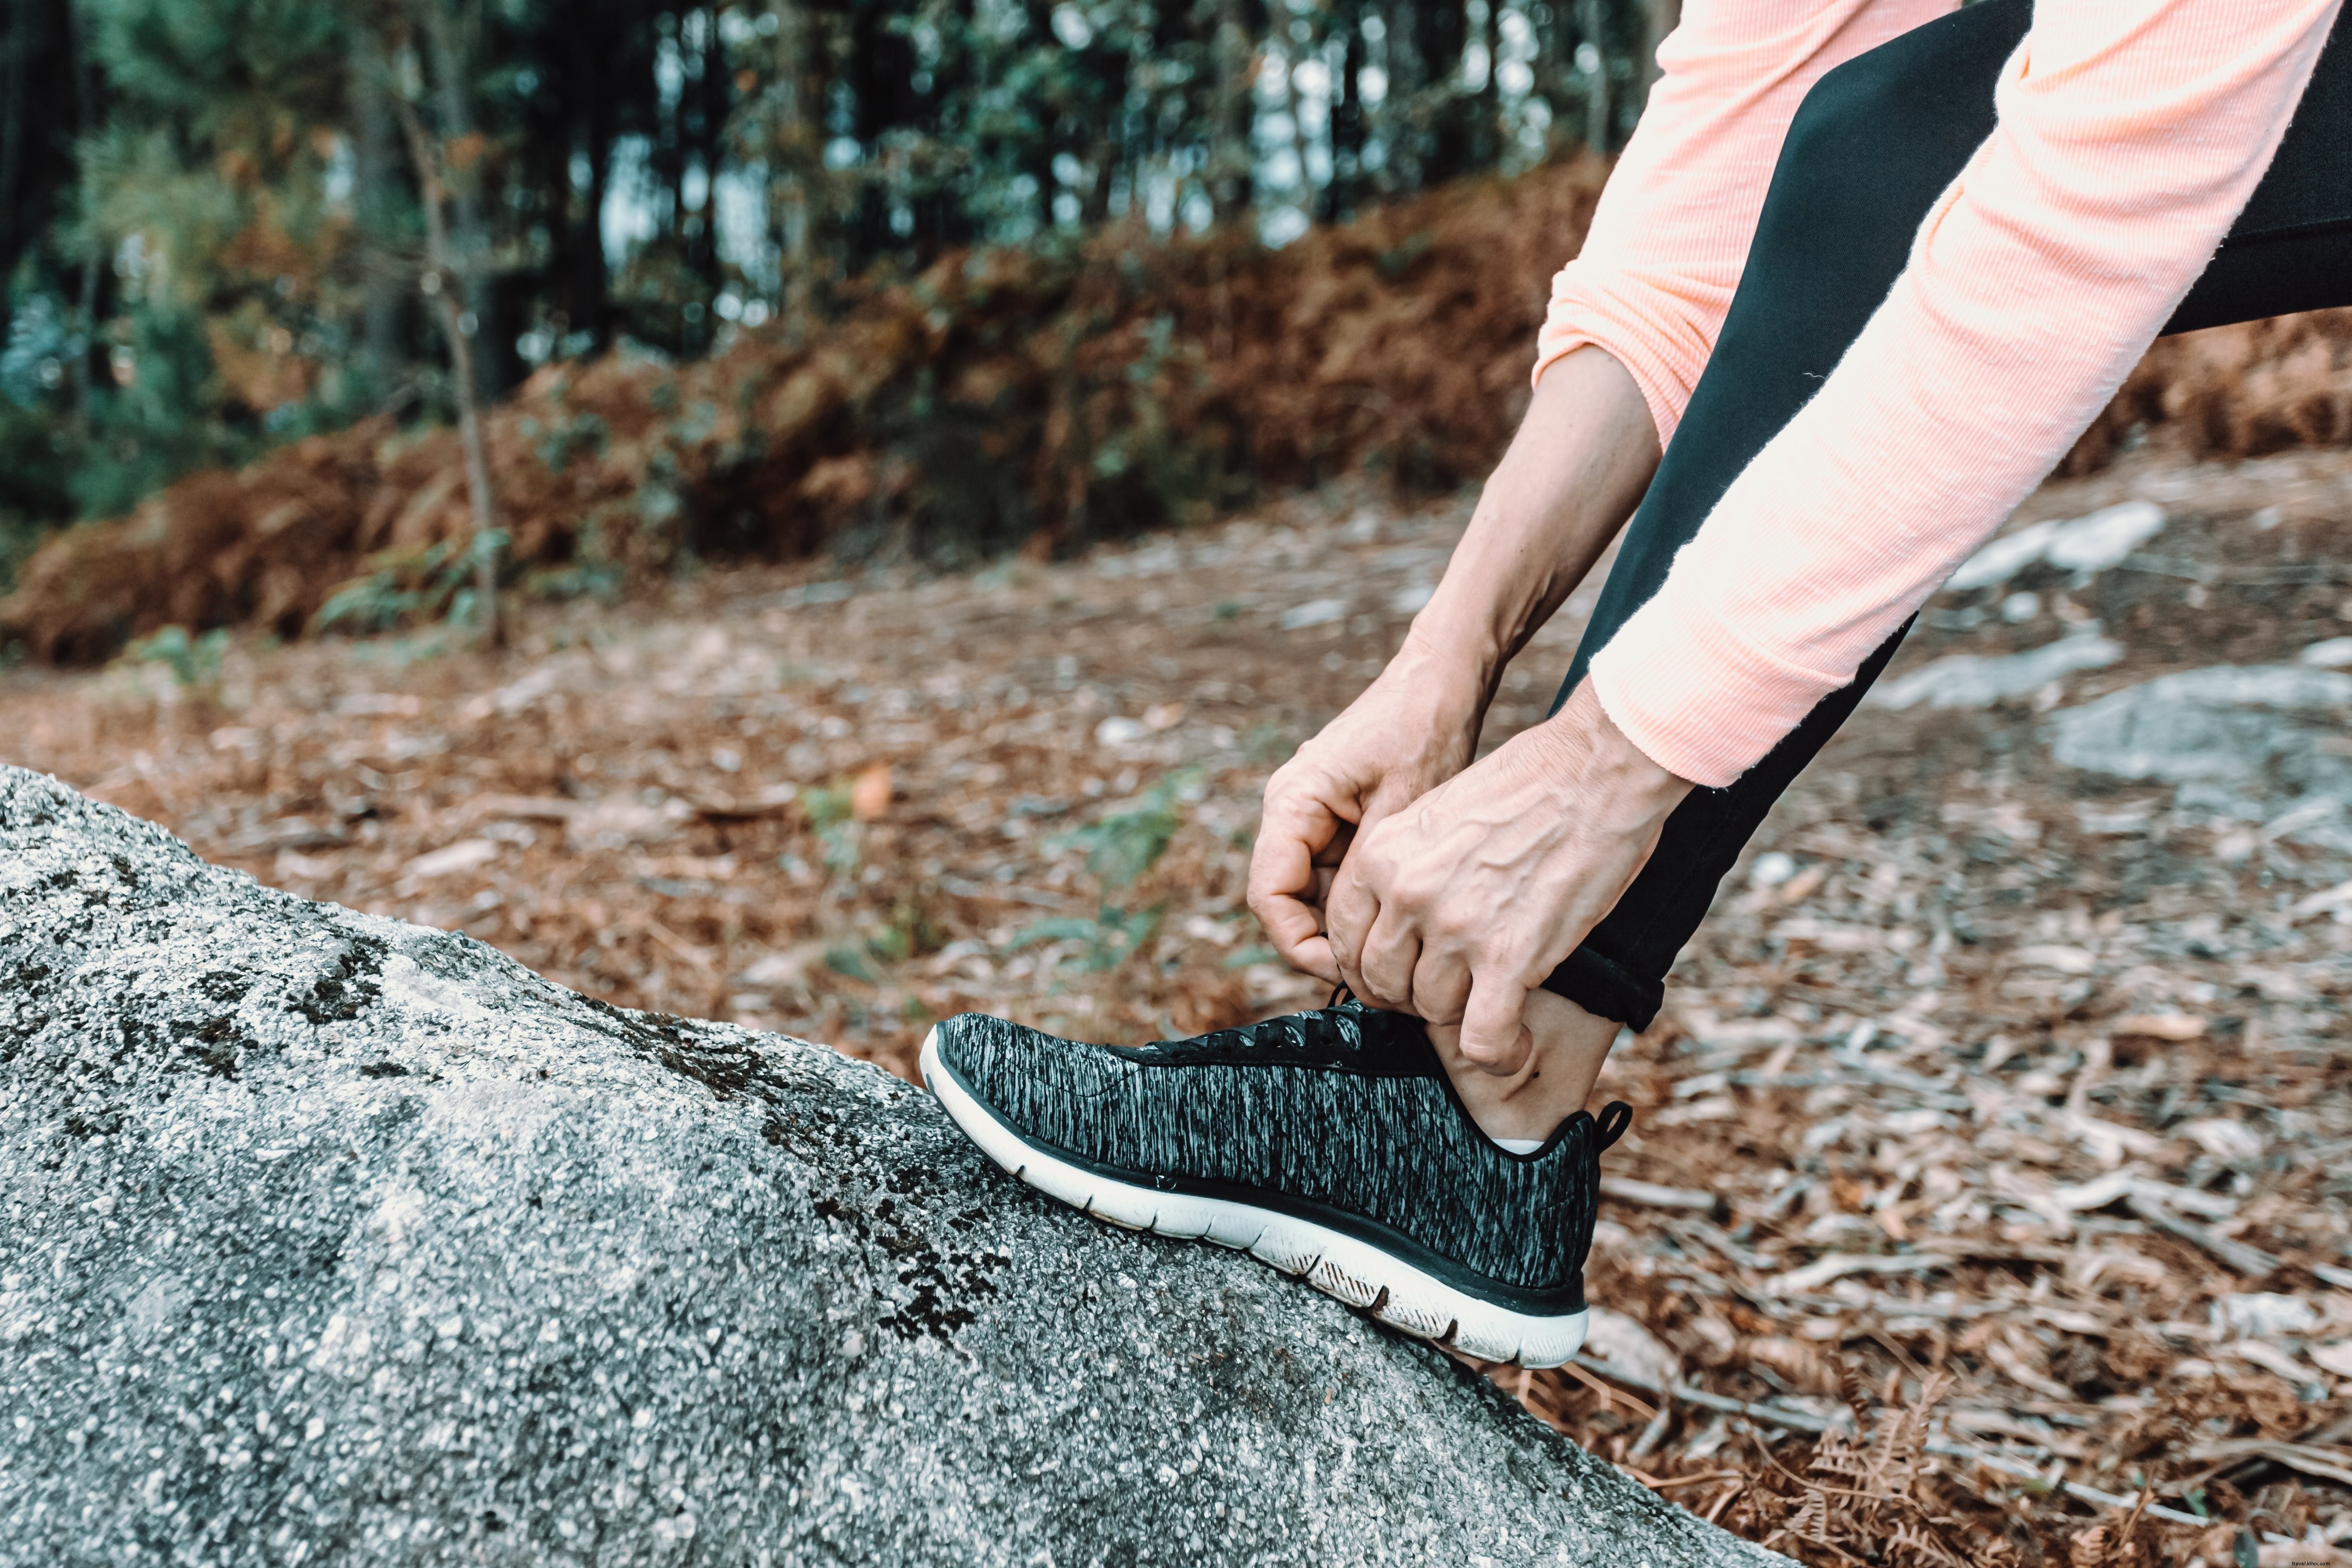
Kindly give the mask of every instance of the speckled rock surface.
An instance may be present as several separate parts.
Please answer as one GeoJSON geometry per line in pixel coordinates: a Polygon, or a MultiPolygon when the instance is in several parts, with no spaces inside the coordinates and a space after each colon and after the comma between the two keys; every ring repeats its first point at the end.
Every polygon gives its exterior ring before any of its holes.
{"type": "Polygon", "coordinates": [[[1106,1229],[1049,1207],[969,1150],[929,1096],[817,1045],[617,1011],[561,990],[467,939],[310,904],[200,862],[169,835],[34,775],[0,768],[0,1562],[1033,1564],[1169,1563],[1706,1564],[1778,1561],[1660,1503],[1445,1362],[1233,1254],[1106,1229]]]}

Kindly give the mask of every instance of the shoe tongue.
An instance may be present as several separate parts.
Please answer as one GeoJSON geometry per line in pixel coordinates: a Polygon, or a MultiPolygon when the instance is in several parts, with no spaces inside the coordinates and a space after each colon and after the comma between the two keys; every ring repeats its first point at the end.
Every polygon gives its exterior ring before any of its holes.
{"type": "Polygon", "coordinates": [[[1490,1140],[1498,1147],[1510,1154],[1521,1155],[1531,1155],[1542,1148],[1547,1139],[1494,1137],[1490,1140]]]}

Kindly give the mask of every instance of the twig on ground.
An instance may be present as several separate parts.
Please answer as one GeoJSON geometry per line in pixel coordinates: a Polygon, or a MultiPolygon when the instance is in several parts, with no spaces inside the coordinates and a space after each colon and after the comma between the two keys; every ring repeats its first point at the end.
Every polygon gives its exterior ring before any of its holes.
{"type": "MultiPolygon", "coordinates": [[[[1591,1385],[1592,1379],[1588,1374],[1594,1373],[1639,1389],[1717,1411],[1745,1416],[1755,1421],[1814,1434],[1851,1427],[1851,1420],[1843,1414],[1829,1418],[1801,1410],[1739,1401],[1679,1382],[1664,1387],[1654,1381],[1599,1359],[1580,1354],[1572,1359],[1570,1369],[1591,1385]]],[[[1613,1391],[1618,1397],[1628,1397],[1620,1391],[1613,1391]]]]}
{"type": "MultiPolygon", "coordinates": [[[[1964,1459],[1986,1469],[2058,1490],[2079,1500],[2107,1508],[2130,1509],[2141,1500],[2063,1479],[2054,1481],[2030,1465],[2008,1459],[1942,1439],[1930,1439],[1925,1446],[1927,1451],[1944,1457],[1964,1459]]],[[[2212,1522],[2210,1519],[2148,1502],[2144,1511],[2147,1515],[2173,1522],[2203,1525],[2212,1522]]]]}
{"type": "Polygon", "coordinates": [[[1601,1196],[1612,1200],[1652,1208],[1710,1212],[1720,1201],[1715,1193],[1694,1189],[1680,1188],[1619,1176],[1602,1176],[1598,1186],[1601,1196]]]}
{"type": "Polygon", "coordinates": [[[2166,1207],[2136,1190],[2126,1197],[2126,1207],[2150,1226],[2202,1249],[2236,1273],[2259,1281],[2277,1270],[2282,1262],[2276,1256],[2247,1244],[2217,1235],[2209,1228],[2178,1218],[2166,1207]]]}

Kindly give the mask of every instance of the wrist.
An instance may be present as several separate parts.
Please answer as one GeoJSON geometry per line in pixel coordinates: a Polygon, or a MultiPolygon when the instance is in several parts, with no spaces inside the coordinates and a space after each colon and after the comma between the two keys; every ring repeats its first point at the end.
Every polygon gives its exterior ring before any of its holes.
{"type": "Polygon", "coordinates": [[[1475,624],[1465,625],[1431,614],[1433,605],[1417,616],[1388,667],[1410,681],[1416,689],[1437,694],[1448,706],[1465,708],[1480,716],[1490,702],[1508,656],[1501,643],[1484,628],[1475,624]]]}
{"type": "Polygon", "coordinates": [[[1607,712],[1589,677],[1579,685],[1560,711],[1537,727],[1544,738],[1544,757],[1562,784],[1601,784],[1626,799],[1647,799],[1670,809],[1694,787],[1643,751],[1607,712]]]}

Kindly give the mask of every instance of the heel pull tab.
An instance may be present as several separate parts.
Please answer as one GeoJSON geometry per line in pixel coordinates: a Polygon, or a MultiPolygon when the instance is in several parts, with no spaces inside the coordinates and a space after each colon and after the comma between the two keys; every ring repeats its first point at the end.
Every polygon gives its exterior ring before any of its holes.
{"type": "Polygon", "coordinates": [[[1612,1101],[1606,1105],[1595,1120],[1596,1136],[1596,1153],[1604,1152],[1620,1140],[1629,1128],[1633,1116],[1632,1108],[1623,1101],[1612,1101]]]}

